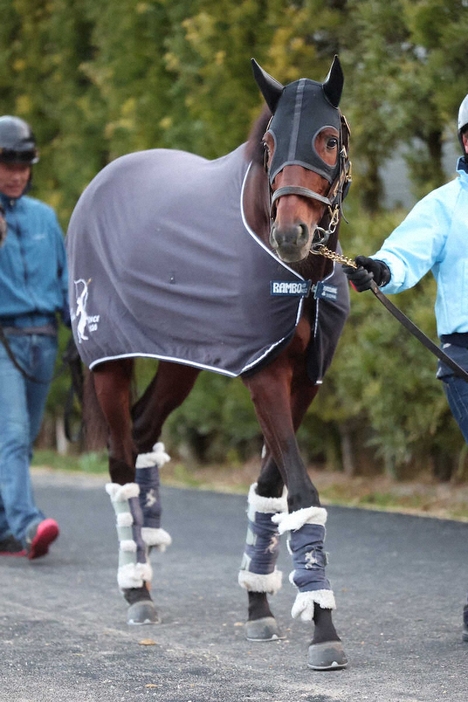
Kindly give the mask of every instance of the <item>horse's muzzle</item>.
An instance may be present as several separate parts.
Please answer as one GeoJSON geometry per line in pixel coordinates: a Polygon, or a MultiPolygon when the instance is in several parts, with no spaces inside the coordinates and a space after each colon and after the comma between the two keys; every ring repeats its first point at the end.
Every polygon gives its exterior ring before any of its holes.
{"type": "Polygon", "coordinates": [[[298,262],[305,258],[309,252],[309,242],[310,234],[308,226],[304,222],[287,227],[283,227],[273,224],[270,233],[270,244],[282,261],[289,263],[298,262]]]}

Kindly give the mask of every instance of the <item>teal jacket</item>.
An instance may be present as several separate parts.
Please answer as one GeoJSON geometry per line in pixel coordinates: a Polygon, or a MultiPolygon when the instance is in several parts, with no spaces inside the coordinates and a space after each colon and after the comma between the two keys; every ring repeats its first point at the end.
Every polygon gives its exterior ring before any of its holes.
{"type": "Polygon", "coordinates": [[[16,200],[11,200],[0,193],[0,201],[4,208],[8,228],[5,242],[0,248],[0,322],[1,326],[34,327],[55,323],[57,312],[61,315],[64,322],[69,325],[68,285],[67,266],[63,235],[54,210],[43,202],[28,196],[23,196],[16,200]]]}
{"type": "Polygon", "coordinates": [[[435,311],[438,335],[468,332],[468,163],[461,157],[457,166],[458,178],[434,190],[417,203],[404,220],[391,234],[372,258],[384,261],[391,271],[391,281],[381,289],[386,294],[399,293],[415,285],[428,271],[432,272],[437,284],[435,311]]]}

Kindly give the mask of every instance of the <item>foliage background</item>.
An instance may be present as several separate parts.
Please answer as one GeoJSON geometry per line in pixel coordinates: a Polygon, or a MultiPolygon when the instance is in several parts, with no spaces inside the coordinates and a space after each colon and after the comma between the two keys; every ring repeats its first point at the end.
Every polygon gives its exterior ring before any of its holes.
{"type": "MultiPolygon", "coordinates": [[[[448,180],[442,162],[444,143],[455,138],[457,109],[466,92],[468,0],[267,0],[83,0],[0,0],[0,112],[20,115],[33,125],[42,155],[35,171],[35,194],[55,207],[65,230],[77,198],[96,172],[112,159],[130,151],[158,147],[187,149],[214,159],[246,140],[250,125],[260,110],[261,100],[248,63],[252,55],[282,83],[304,76],[323,81],[335,52],[341,57],[346,79],[342,107],[351,125],[355,181],[346,205],[347,221],[342,228],[342,243],[347,255],[371,254],[406,213],[402,209],[390,212],[384,209],[385,162],[397,148],[403,149],[415,198],[448,180]]],[[[352,295],[352,313],[328,376],[298,435],[307,460],[354,474],[384,472],[404,478],[423,472],[442,479],[466,477],[464,443],[450,415],[440,385],[434,378],[435,360],[392,319],[370,294],[352,295]]],[[[174,449],[200,460],[243,461],[262,445],[251,405],[241,382],[203,373],[192,395],[168,423],[165,438],[174,449]]],[[[398,297],[399,306],[434,339],[434,283],[428,276],[413,290],[398,297]]],[[[68,380],[62,375],[54,384],[48,407],[49,420],[62,415],[68,380]]],[[[155,365],[148,364],[138,372],[141,387],[155,365]]]]}

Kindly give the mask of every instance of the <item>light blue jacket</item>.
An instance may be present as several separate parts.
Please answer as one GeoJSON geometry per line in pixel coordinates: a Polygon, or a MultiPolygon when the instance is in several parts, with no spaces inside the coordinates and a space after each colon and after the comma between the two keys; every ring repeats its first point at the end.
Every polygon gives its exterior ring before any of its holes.
{"type": "Polygon", "coordinates": [[[381,289],[386,294],[398,293],[412,287],[430,270],[438,284],[435,308],[438,335],[468,332],[468,165],[462,157],[458,163],[457,169],[459,176],[454,180],[434,190],[417,203],[404,220],[385,241],[380,249],[371,257],[386,262],[391,272],[391,281],[381,289]]]}
{"type": "Polygon", "coordinates": [[[36,199],[24,195],[16,200],[11,200],[0,193],[0,200],[5,210],[8,229],[5,243],[0,248],[0,325],[5,326],[15,326],[22,327],[41,326],[55,322],[56,313],[60,313],[66,324],[69,319],[69,308],[67,298],[67,268],[64,241],[61,229],[54,211],[51,207],[36,199]]]}

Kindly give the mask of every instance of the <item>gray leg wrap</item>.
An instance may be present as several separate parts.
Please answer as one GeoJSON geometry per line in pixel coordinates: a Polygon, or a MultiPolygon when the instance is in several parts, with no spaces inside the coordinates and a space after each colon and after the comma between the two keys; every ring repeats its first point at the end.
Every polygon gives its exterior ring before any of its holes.
{"type": "Polygon", "coordinates": [[[136,462],[136,481],[140,489],[139,499],[143,515],[143,521],[142,536],[145,543],[148,547],[154,547],[162,551],[173,542],[168,532],[161,528],[161,512],[160,485],[159,470],[170,458],[164,449],[164,444],[160,442],[154,445],[152,452],[138,455],[136,462]]]}
{"type": "Polygon", "coordinates": [[[273,518],[278,525],[279,533],[291,531],[288,546],[293,559],[294,569],[289,578],[291,583],[297,587],[298,593],[291,613],[294,618],[299,618],[304,621],[313,620],[315,603],[324,609],[335,609],[336,605],[334,595],[329,582],[325,575],[326,555],[323,550],[327,513],[325,509],[317,507],[311,507],[287,514],[280,514],[273,518]]]}
{"type": "Polygon", "coordinates": [[[119,563],[117,579],[120,589],[141,588],[145,582],[150,582],[152,578],[152,570],[147,558],[147,548],[143,541],[141,532],[143,520],[143,516],[139,502],[139,486],[135,483],[129,483],[122,486],[114,483],[106,484],[106,490],[110,497],[116,516],[119,545],[119,563]]]}
{"type": "Polygon", "coordinates": [[[238,579],[240,585],[249,591],[274,594],[281,588],[282,572],[276,569],[276,563],[279,552],[279,535],[278,528],[272,520],[272,516],[287,510],[286,490],[281,498],[268,498],[257,495],[256,490],[256,484],[252,484],[248,497],[248,526],[246,543],[238,579]]]}

